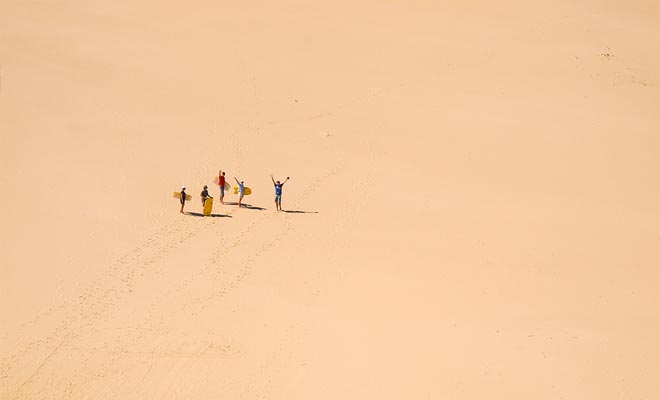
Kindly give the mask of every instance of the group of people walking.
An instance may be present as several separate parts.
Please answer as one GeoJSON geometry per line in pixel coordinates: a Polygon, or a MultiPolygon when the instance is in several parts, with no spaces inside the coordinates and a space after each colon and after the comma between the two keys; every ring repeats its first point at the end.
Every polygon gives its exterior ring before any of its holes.
{"type": "MultiPolygon", "coordinates": [[[[281,202],[283,185],[291,178],[288,176],[284,182],[276,181],[271,173],[271,178],[275,191],[275,204],[278,211],[282,211],[281,202]]],[[[218,184],[220,191],[220,195],[219,199],[221,204],[224,205],[225,188],[229,186],[226,181],[225,171],[220,170],[218,173],[218,178],[216,183],[218,184]]],[[[236,193],[238,196],[238,200],[237,204],[239,208],[245,205],[241,203],[246,192],[243,179],[239,181],[235,176],[234,178],[237,184],[236,193]]],[[[184,207],[186,203],[186,198],[188,195],[186,192],[186,186],[181,186],[180,199],[181,206],[180,213],[184,213],[184,207]]],[[[204,186],[200,196],[202,207],[208,198],[212,198],[209,194],[207,185],[204,186]]]]}

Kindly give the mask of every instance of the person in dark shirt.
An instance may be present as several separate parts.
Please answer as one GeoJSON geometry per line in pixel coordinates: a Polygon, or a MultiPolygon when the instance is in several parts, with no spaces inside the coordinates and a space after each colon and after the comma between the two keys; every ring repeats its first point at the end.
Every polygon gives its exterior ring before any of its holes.
{"type": "Polygon", "coordinates": [[[280,181],[275,181],[271,173],[271,179],[274,185],[275,191],[275,202],[277,210],[280,211],[282,210],[281,205],[281,201],[282,191],[283,185],[290,179],[288,176],[284,182],[280,183],[280,181]]]}
{"type": "Polygon", "coordinates": [[[186,187],[184,186],[181,187],[180,198],[181,207],[180,209],[180,213],[184,213],[184,207],[186,199],[186,192],[185,194],[186,187]]]}
{"type": "Polygon", "coordinates": [[[209,196],[208,189],[209,188],[205,185],[203,188],[203,190],[200,194],[201,198],[202,206],[204,206],[204,203],[207,198],[211,198],[211,196],[209,196]]]}

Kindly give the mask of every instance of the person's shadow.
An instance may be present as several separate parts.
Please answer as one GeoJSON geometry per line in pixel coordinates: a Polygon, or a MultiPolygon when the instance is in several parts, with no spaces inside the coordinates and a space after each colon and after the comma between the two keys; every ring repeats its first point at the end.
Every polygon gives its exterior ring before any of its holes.
{"type": "MultiPolygon", "coordinates": [[[[241,208],[245,208],[253,210],[266,210],[266,208],[264,208],[260,207],[245,203],[241,203],[241,208]]],[[[238,205],[238,203],[236,202],[225,202],[224,205],[238,205]]]]}
{"type": "Polygon", "coordinates": [[[281,210],[286,213],[305,214],[317,214],[320,212],[316,211],[312,211],[294,210],[281,210]]]}
{"type": "Polygon", "coordinates": [[[231,218],[233,217],[229,215],[219,214],[211,214],[207,216],[201,213],[193,212],[185,212],[186,215],[188,215],[196,217],[208,217],[219,218],[217,217],[224,218],[231,218]]]}

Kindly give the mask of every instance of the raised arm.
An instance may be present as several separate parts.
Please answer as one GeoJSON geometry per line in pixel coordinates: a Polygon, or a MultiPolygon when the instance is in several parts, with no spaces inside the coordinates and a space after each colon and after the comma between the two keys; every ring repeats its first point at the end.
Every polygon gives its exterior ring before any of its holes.
{"type": "Polygon", "coordinates": [[[236,177],[234,177],[234,178],[237,183],[237,184],[241,184],[240,183],[236,177]]]}
{"type": "Polygon", "coordinates": [[[284,183],[285,183],[291,178],[289,177],[288,176],[284,182],[282,182],[282,185],[284,185],[284,183]]]}
{"type": "Polygon", "coordinates": [[[274,185],[275,183],[275,181],[272,174],[270,176],[273,183],[274,185]]]}

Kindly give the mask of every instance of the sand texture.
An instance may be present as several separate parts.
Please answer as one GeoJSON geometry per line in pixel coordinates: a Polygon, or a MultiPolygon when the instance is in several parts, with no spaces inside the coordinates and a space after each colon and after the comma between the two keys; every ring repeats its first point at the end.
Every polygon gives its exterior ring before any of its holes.
{"type": "Polygon", "coordinates": [[[0,399],[534,399],[660,399],[660,17],[658,1],[375,1],[31,1],[3,0],[0,5],[0,247],[0,399]],[[240,210],[232,190],[222,206],[213,179],[221,168],[253,189],[240,210]],[[200,191],[206,183],[215,199],[212,217],[201,217],[200,191]],[[276,211],[270,174],[285,180],[282,212],[276,211]],[[192,196],[183,216],[173,195],[183,184],[192,196]]]}

